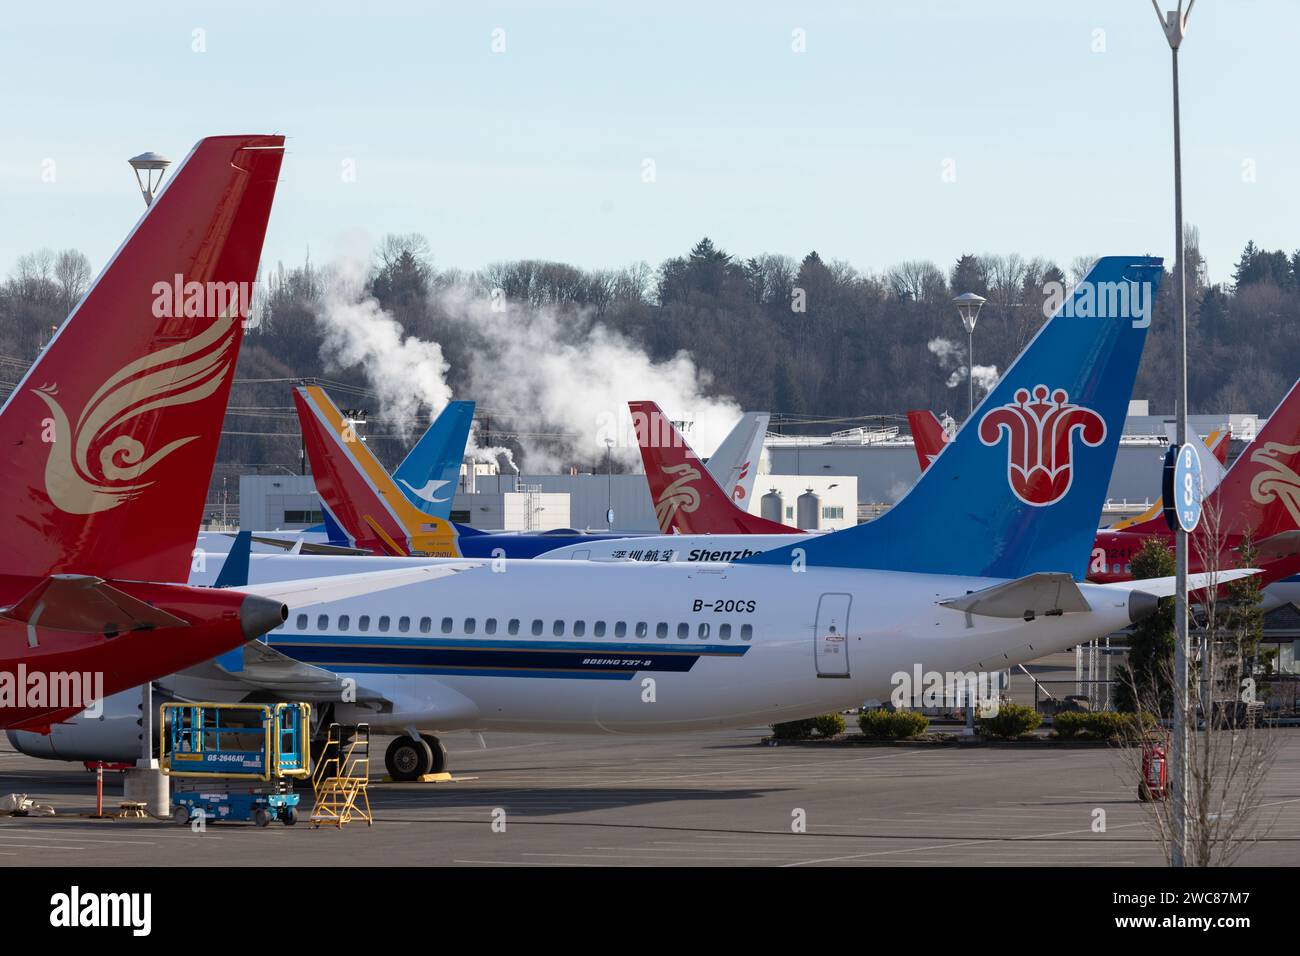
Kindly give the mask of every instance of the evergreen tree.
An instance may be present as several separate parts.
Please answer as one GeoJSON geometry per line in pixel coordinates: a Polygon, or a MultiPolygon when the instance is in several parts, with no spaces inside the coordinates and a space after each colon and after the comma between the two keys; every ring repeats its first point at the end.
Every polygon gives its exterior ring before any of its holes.
{"type": "Polygon", "coordinates": [[[978,257],[972,254],[964,254],[957,261],[951,274],[950,287],[955,295],[971,292],[986,297],[988,293],[988,283],[986,271],[982,263],[978,257]]]}
{"type": "MultiPolygon", "coordinates": [[[[1158,700],[1161,714],[1171,713],[1173,700],[1169,677],[1175,644],[1174,627],[1174,598],[1161,599],[1159,610],[1133,626],[1130,636],[1130,647],[1127,664],[1118,670],[1118,684],[1115,694],[1117,710],[1131,712],[1148,707],[1158,700]]],[[[1162,538],[1153,537],[1146,540],[1131,562],[1131,573],[1135,579],[1172,576],[1174,572],[1174,556],[1162,538]]]]}
{"type": "Polygon", "coordinates": [[[801,414],[805,411],[802,390],[786,359],[782,357],[774,368],[771,405],[773,413],[801,414]]]}

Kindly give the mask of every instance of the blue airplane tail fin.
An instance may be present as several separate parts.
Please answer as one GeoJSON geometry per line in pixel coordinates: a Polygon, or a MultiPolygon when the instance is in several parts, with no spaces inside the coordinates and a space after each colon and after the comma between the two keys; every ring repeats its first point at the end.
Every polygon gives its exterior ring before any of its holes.
{"type": "Polygon", "coordinates": [[[345,547],[351,546],[355,543],[346,533],[330,511],[322,504],[322,515],[323,521],[321,527],[327,536],[327,543],[334,546],[345,547]]]}
{"type": "Polygon", "coordinates": [[[475,403],[471,401],[453,401],[448,404],[392,474],[395,483],[411,504],[428,514],[446,520],[450,518],[452,501],[474,413],[475,403]]]}
{"type": "Polygon", "coordinates": [[[1100,259],[1073,292],[1060,291],[1056,311],[909,492],[896,505],[875,521],[747,558],[754,563],[787,564],[801,559],[808,565],[1015,578],[1036,572],[1065,572],[1081,580],[1086,571],[1163,270],[1160,258],[1109,257],[1100,259]]]}
{"type": "MultiPolygon", "coordinates": [[[[251,545],[251,531],[240,531],[236,536],[213,586],[217,588],[237,588],[249,584],[251,545]]],[[[243,670],[243,647],[237,647],[216,658],[217,663],[230,672],[238,672],[243,670]]]]}

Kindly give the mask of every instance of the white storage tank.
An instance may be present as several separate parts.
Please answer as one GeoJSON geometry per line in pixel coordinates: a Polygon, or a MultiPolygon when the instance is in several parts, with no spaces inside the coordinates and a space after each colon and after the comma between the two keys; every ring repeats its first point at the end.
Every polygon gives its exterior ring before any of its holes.
{"type": "Polygon", "coordinates": [[[783,498],[779,491],[774,488],[763,496],[760,502],[760,514],[765,519],[780,523],[784,521],[784,505],[783,498]]]}
{"type": "Polygon", "coordinates": [[[809,487],[805,492],[798,497],[796,505],[796,525],[799,529],[807,531],[818,530],[820,525],[820,497],[809,487]]]}

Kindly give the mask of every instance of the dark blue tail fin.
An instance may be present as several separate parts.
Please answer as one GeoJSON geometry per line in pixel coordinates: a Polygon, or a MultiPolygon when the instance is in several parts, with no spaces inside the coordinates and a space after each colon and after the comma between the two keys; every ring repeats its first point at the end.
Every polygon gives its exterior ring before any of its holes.
{"type": "Polygon", "coordinates": [[[1105,498],[1162,271],[1160,258],[1110,257],[1100,259],[1074,291],[1060,294],[1056,312],[900,503],[873,522],[769,551],[746,560],[772,564],[792,563],[794,548],[802,548],[807,565],[1016,578],[1035,572],[1064,572],[1083,579],[1105,498]]]}
{"type": "MultiPolygon", "coordinates": [[[[251,546],[251,531],[239,531],[230,549],[214,583],[215,588],[236,588],[248,585],[249,581],[251,546]]],[[[238,647],[216,658],[217,663],[230,672],[243,671],[243,647],[238,647]]]]}

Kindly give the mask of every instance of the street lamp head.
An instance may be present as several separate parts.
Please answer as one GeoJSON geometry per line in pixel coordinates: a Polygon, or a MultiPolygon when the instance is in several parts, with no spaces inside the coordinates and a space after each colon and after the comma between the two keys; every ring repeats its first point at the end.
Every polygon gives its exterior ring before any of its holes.
{"type": "Polygon", "coordinates": [[[165,169],[170,165],[171,161],[158,153],[149,151],[130,158],[128,162],[134,171],[146,205],[150,205],[160,185],[165,169]]]}
{"type": "Polygon", "coordinates": [[[968,334],[973,334],[979,312],[986,299],[974,293],[967,292],[954,298],[953,302],[956,306],[962,322],[968,334]]]}
{"type": "Polygon", "coordinates": [[[1157,1],[1152,0],[1152,4],[1171,48],[1176,54],[1186,33],[1187,23],[1195,0],[1189,0],[1186,10],[1183,9],[1183,0],[1178,0],[1178,9],[1162,12],[1157,1]]]}

